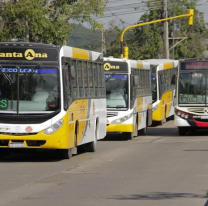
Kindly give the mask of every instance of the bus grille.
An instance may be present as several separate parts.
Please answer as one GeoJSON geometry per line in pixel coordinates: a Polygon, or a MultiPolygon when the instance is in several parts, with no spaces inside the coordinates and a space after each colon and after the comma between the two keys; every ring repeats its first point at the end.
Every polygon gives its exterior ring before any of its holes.
{"type": "MultiPolygon", "coordinates": [[[[202,114],[205,114],[204,110],[206,109],[204,108],[188,108],[187,110],[190,112],[202,114]]],[[[207,109],[208,109],[208,108],[207,107],[207,109]]]]}
{"type": "Polygon", "coordinates": [[[107,118],[117,116],[118,114],[118,112],[107,112],[107,118]]]}

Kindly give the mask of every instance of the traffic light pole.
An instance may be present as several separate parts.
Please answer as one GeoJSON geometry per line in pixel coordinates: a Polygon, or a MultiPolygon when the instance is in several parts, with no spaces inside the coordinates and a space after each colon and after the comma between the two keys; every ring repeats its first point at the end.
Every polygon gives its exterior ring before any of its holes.
{"type": "MultiPolygon", "coordinates": [[[[182,18],[186,17],[190,18],[188,20],[188,24],[191,25],[193,25],[193,20],[194,10],[192,9],[188,9],[187,11],[188,13],[186,14],[173,17],[171,17],[163,19],[153,21],[139,24],[130,26],[128,27],[122,32],[120,42],[121,50],[120,54],[121,52],[121,58],[125,57],[126,58],[128,59],[128,53],[126,52],[125,56],[124,57],[124,52],[123,41],[125,32],[131,29],[136,27],[140,27],[143,26],[157,23],[167,21],[174,19],[182,18]]],[[[125,50],[128,51],[126,46],[125,49],[125,50]]]]}

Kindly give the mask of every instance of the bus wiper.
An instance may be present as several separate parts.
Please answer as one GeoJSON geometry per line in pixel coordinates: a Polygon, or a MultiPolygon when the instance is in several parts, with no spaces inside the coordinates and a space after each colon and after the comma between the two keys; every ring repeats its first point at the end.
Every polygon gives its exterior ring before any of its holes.
{"type": "Polygon", "coordinates": [[[13,83],[11,78],[10,75],[6,74],[8,73],[3,73],[2,70],[2,66],[0,64],[0,70],[3,74],[5,78],[9,81],[10,85],[13,83]]]}
{"type": "Polygon", "coordinates": [[[38,69],[43,65],[41,64],[37,64],[36,66],[31,73],[28,74],[23,81],[24,82],[26,82],[37,70],[38,69]]]}
{"type": "Polygon", "coordinates": [[[114,73],[112,73],[110,77],[105,80],[105,84],[106,83],[115,75],[115,71],[114,73]]]}

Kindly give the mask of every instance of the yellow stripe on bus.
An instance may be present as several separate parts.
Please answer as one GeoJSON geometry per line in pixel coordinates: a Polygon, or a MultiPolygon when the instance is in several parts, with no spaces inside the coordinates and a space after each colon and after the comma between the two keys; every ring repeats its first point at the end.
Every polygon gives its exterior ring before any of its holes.
{"type": "Polygon", "coordinates": [[[89,52],[86,50],[81,49],[77,48],[72,48],[73,54],[73,58],[75,58],[89,60],[89,52]]]}
{"type": "Polygon", "coordinates": [[[143,69],[141,68],[143,68],[142,61],[138,60],[137,63],[137,68],[143,69]]]}
{"type": "Polygon", "coordinates": [[[173,63],[171,62],[169,63],[164,63],[164,69],[168,69],[173,68],[173,63]]]}

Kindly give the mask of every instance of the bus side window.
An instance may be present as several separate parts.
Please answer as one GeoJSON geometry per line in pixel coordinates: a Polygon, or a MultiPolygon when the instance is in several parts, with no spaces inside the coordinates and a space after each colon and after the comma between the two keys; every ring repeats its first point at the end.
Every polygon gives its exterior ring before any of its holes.
{"type": "Polygon", "coordinates": [[[95,94],[93,95],[98,96],[98,73],[97,69],[98,71],[97,64],[98,63],[93,63],[93,81],[95,90],[95,94]]]}
{"type": "Polygon", "coordinates": [[[88,73],[89,87],[89,94],[92,98],[94,96],[94,92],[93,81],[92,66],[92,62],[88,62],[88,70],[87,68],[88,73]]]}
{"type": "Polygon", "coordinates": [[[84,85],[84,89],[85,97],[88,97],[89,96],[88,91],[88,81],[87,66],[87,62],[86,61],[82,61],[83,75],[84,85]]]}
{"type": "Polygon", "coordinates": [[[71,81],[72,87],[73,97],[77,98],[78,97],[80,96],[78,95],[79,93],[78,77],[77,72],[77,61],[76,60],[72,60],[71,63],[71,67],[72,65],[75,69],[76,73],[75,74],[75,78],[72,78],[71,81]]]}

